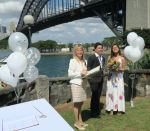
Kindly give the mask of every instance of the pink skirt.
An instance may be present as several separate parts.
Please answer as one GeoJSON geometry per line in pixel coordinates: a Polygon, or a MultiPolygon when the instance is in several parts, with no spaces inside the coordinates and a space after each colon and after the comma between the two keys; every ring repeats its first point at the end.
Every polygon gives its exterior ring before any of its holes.
{"type": "Polygon", "coordinates": [[[71,84],[72,100],[74,103],[78,102],[82,102],[86,100],[86,94],[85,90],[81,85],[71,84]]]}

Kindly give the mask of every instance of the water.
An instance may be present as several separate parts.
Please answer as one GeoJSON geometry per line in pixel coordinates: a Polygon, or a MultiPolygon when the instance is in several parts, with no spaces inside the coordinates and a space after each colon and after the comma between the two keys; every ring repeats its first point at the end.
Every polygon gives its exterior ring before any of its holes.
{"type": "MultiPolygon", "coordinates": [[[[58,77],[67,76],[67,72],[69,64],[69,61],[72,56],[73,55],[51,55],[47,56],[42,56],[39,62],[36,66],[38,68],[40,76],[41,75],[47,75],[49,77],[58,77]]],[[[10,51],[5,51],[1,50],[0,53],[0,59],[2,59],[9,56],[12,52],[10,51]]]]}
{"type": "Polygon", "coordinates": [[[9,56],[12,52],[10,51],[0,50],[0,59],[2,59],[9,56]]]}
{"type": "MultiPolygon", "coordinates": [[[[40,76],[41,75],[47,75],[49,77],[60,77],[67,76],[69,64],[70,58],[72,58],[72,55],[48,55],[46,56],[42,56],[39,62],[36,66],[38,68],[40,76]]],[[[10,51],[0,51],[0,59],[7,57],[13,52],[10,51]]]]}
{"type": "Polygon", "coordinates": [[[56,77],[67,76],[67,72],[69,64],[69,61],[72,56],[73,55],[51,55],[49,56],[42,56],[39,63],[38,62],[37,66],[39,70],[39,74],[48,75],[46,76],[52,77],[56,77]]]}

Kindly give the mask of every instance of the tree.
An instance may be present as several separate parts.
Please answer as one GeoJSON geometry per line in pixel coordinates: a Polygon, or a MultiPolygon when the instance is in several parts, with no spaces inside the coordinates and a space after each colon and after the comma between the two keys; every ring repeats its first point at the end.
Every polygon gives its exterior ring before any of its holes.
{"type": "Polygon", "coordinates": [[[32,44],[32,46],[38,48],[41,52],[44,51],[48,50],[51,51],[56,51],[56,50],[58,47],[58,45],[56,41],[51,40],[48,40],[44,41],[39,41],[35,43],[32,44]]]}
{"type": "Polygon", "coordinates": [[[85,43],[84,46],[84,47],[88,53],[90,45],[89,43],[85,43]]]}
{"type": "Polygon", "coordinates": [[[8,47],[8,40],[4,39],[5,40],[0,40],[0,49],[7,49],[8,47]]]}
{"type": "Polygon", "coordinates": [[[71,51],[72,53],[73,43],[69,43],[68,46],[70,53],[71,51]]]}
{"type": "Polygon", "coordinates": [[[124,44],[122,43],[124,43],[122,38],[114,37],[109,37],[105,38],[102,42],[104,45],[105,47],[106,45],[107,49],[113,45],[113,44],[117,44],[121,46],[124,44]]]}

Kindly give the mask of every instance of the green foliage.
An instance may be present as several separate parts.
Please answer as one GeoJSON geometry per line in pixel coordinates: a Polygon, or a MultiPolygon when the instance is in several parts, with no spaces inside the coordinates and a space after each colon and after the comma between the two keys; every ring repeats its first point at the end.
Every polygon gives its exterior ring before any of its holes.
{"type": "Polygon", "coordinates": [[[89,51],[89,47],[91,47],[91,44],[90,43],[86,43],[82,46],[86,49],[87,53],[89,51]]]}
{"type": "Polygon", "coordinates": [[[0,49],[7,49],[8,47],[8,40],[4,39],[5,40],[0,40],[0,49]]]}
{"type": "Polygon", "coordinates": [[[67,45],[65,44],[59,44],[58,47],[58,48],[62,49],[60,48],[66,48],[67,45]]]}
{"type": "Polygon", "coordinates": [[[58,46],[56,41],[51,40],[47,40],[45,41],[39,41],[35,43],[32,44],[32,46],[38,48],[39,50],[44,49],[56,49],[57,47],[58,46]]]}
{"type": "Polygon", "coordinates": [[[71,51],[72,53],[73,43],[69,43],[68,46],[70,53],[71,51]]]}
{"type": "Polygon", "coordinates": [[[110,47],[114,44],[123,45],[123,43],[124,43],[122,38],[114,37],[108,37],[106,38],[102,41],[103,45],[107,47],[107,48],[110,47]]]}
{"type": "Polygon", "coordinates": [[[137,69],[150,69],[150,53],[148,52],[147,54],[146,52],[142,59],[135,63],[134,68],[137,69]]]}

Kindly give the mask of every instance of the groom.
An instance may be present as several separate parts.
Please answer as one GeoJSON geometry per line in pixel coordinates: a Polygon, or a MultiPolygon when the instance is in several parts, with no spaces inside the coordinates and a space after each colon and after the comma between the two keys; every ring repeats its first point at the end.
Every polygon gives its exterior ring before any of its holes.
{"type": "Polygon", "coordinates": [[[100,71],[97,73],[93,75],[91,75],[90,79],[89,77],[89,82],[91,90],[92,93],[90,106],[91,110],[91,117],[99,117],[100,113],[100,98],[102,90],[103,82],[103,70],[105,62],[105,59],[103,55],[102,56],[103,52],[103,45],[101,43],[97,42],[98,43],[95,43],[94,47],[94,51],[95,53],[88,58],[87,66],[88,70],[88,71],[98,66],[100,66],[100,71]]]}

